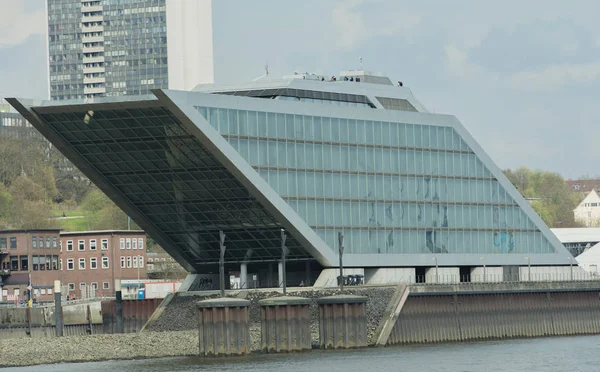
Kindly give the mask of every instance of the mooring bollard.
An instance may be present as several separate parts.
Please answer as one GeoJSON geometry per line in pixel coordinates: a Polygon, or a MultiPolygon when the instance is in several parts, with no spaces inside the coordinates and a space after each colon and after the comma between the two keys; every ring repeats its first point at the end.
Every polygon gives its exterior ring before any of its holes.
{"type": "Polygon", "coordinates": [[[282,352],[303,351],[311,349],[310,316],[310,310],[309,306],[312,301],[308,298],[285,296],[266,299],[259,301],[261,308],[261,351],[267,353],[282,352]]]}
{"type": "Polygon", "coordinates": [[[62,311],[61,284],[60,280],[55,280],[54,283],[55,310],[55,324],[56,336],[59,337],[63,336],[63,316],[62,311]]]}
{"type": "Polygon", "coordinates": [[[242,299],[230,298],[216,298],[197,302],[197,306],[199,310],[198,317],[199,351],[199,356],[226,356],[245,355],[250,353],[249,314],[249,309],[250,301],[242,299]]]}
{"type": "Polygon", "coordinates": [[[368,298],[363,296],[343,295],[338,295],[316,299],[319,306],[319,335],[320,347],[324,349],[352,348],[367,347],[367,337],[366,304],[368,298]]]}
{"type": "Polygon", "coordinates": [[[121,286],[121,279],[115,279],[115,287],[116,309],[116,328],[115,333],[124,333],[123,305],[122,293],[121,286]]]}

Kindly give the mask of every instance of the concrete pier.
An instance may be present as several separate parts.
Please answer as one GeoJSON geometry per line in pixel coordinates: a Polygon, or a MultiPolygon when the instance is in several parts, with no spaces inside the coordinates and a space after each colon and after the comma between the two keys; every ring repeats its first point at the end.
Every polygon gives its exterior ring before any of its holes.
{"type": "Polygon", "coordinates": [[[341,349],[367,347],[367,336],[366,303],[368,298],[363,296],[343,295],[324,297],[317,300],[319,307],[319,335],[320,347],[323,349],[341,349]]]}
{"type": "Polygon", "coordinates": [[[310,298],[283,296],[260,300],[259,302],[261,309],[261,351],[267,353],[302,351],[311,350],[310,317],[310,298]]]}
{"type": "Polygon", "coordinates": [[[228,356],[245,355],[250,353],[249,318],[248,308],[251,301],[241,299],[231,298],[219,298],[200,301],[195,304],[199,308],[198,317],[199,353],[200,356],[228,356]]]}

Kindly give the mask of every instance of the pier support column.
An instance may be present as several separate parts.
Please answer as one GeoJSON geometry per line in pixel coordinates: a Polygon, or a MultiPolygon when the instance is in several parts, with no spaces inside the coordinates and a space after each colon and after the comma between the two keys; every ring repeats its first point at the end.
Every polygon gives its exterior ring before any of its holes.
{"type": "Polygon", "coordinates": [[[240,266],[240,288],[243,289],[248,289],[249,287],[248,283],[247,268],[247,263],[242,263],[240,266]]]}
{"type": "Polygon", "coordinates": [[[267,353],[302,351],[311,350],[310,314],[310,310],[309,306],[312,301],[308,298],[283,296],[266,299],[259,301],[261,308],[261,351],[267,353]]]}
{"type": "Polygon", "coordinates": [[[123,305],[122,294],[121,283],[121,279],[115,279],[114,287],[115,287],[116,311],[116,326],[115,333],[124,333],[123,305]]]}
{"type": "Polygon", "coordinates": [[[368,298],[364,296],[342,295],[338,295],[316,299],[319,306],[319,335],[320,347],[323,349],[341,349],[367,347],[367,337],[366,304],[368,298]]]}
{"type": "Polygon", "coordinates": [[[278,287],[283,287],[284,276],[283,273],[283,265],[282,261],[278,261],[278,287]]]}
{"type": "Polygon", "coordinates": [[[199,356],[226,356],[245,355],[250,353],[249,318],[249,309],[250,301],[241,299],[231,298],[220,298],[200,301],[196,304],[199,310],[198,317],[199,349],[199,356]]]}
{"type": "Polygon", "coordinates": [[[63,337],[63,316],[62,309],[61,284],[60,280],[55,280],[54,283],[55,310],[55,323],[56,327],[55,329],[57,337],[63,337]]]}

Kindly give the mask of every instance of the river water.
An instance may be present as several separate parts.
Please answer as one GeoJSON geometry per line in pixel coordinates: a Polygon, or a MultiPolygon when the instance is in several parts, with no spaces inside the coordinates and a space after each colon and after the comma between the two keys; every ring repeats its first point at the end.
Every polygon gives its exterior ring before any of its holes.
{"type": "Polygon", "coordinates": [[[142,372],[175,371],[241,371],[245,372],[272,371],[299,372],[304,371],[319,372],[384,371],[388,372],[401,371],[419,372],[428,371],[444,372],[491,371],[509,372],[520,371],[532,372],[559,371],[600,371],[600,335],[544,338],[420,345],[341,351],[317,351],[296,354],[262,355],[234,358],[170,358],[124,361],[112,361],[88,363],[48,365],[5,369],[4,371],[42,371],[46,372],[65,371],[105,372],[125,371],[142,372]]]}

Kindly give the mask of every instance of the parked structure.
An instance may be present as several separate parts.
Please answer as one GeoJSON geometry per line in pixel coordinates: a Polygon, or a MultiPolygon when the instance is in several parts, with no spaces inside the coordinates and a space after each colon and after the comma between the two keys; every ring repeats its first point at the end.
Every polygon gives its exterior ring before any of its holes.
{"type": "Polygon", "coordinates": [[[212,0],[181,1],[177,0],[130,0],[126,1],[74,0],[47,0],[50,97],[55,100],[94,98],[101,96],[115,96],[141,94],[148,94],[150,90],[159,88],[190,89],[198,83],[212,83],[214,78],[212,35],[212,0]]]}
{"type": "Polygon", "coordinates": [[[282,285],[282,228],[286,237],[288,285],[313,284],[318,276],[329,275],[333,284],[338,274],[338,232],[344,232],[344,265],[365,278],[382,277],[443,278],[468,281],[475,270],[499,270],[499,276],[519,274],[519,267],[536,266],[541,272],[555,265],[568,268],[568,252],[498,168],[455,117],[429,113],[407,87],[396,87],[382,74],[349,71],[331,82],[310,74],[296,74],[280,80],[266,79],[235,86],[199,86],[192,91],[153,90],[154,96],[97,99],[94,103],[61,104],[9,101],[94,182],[185,268],[198,276],[191,277],[186,288],[195,289],[195,280],[218,273],[221,230],[225,235],[225,270],[257,278],[261,286],[282,285]]]}

